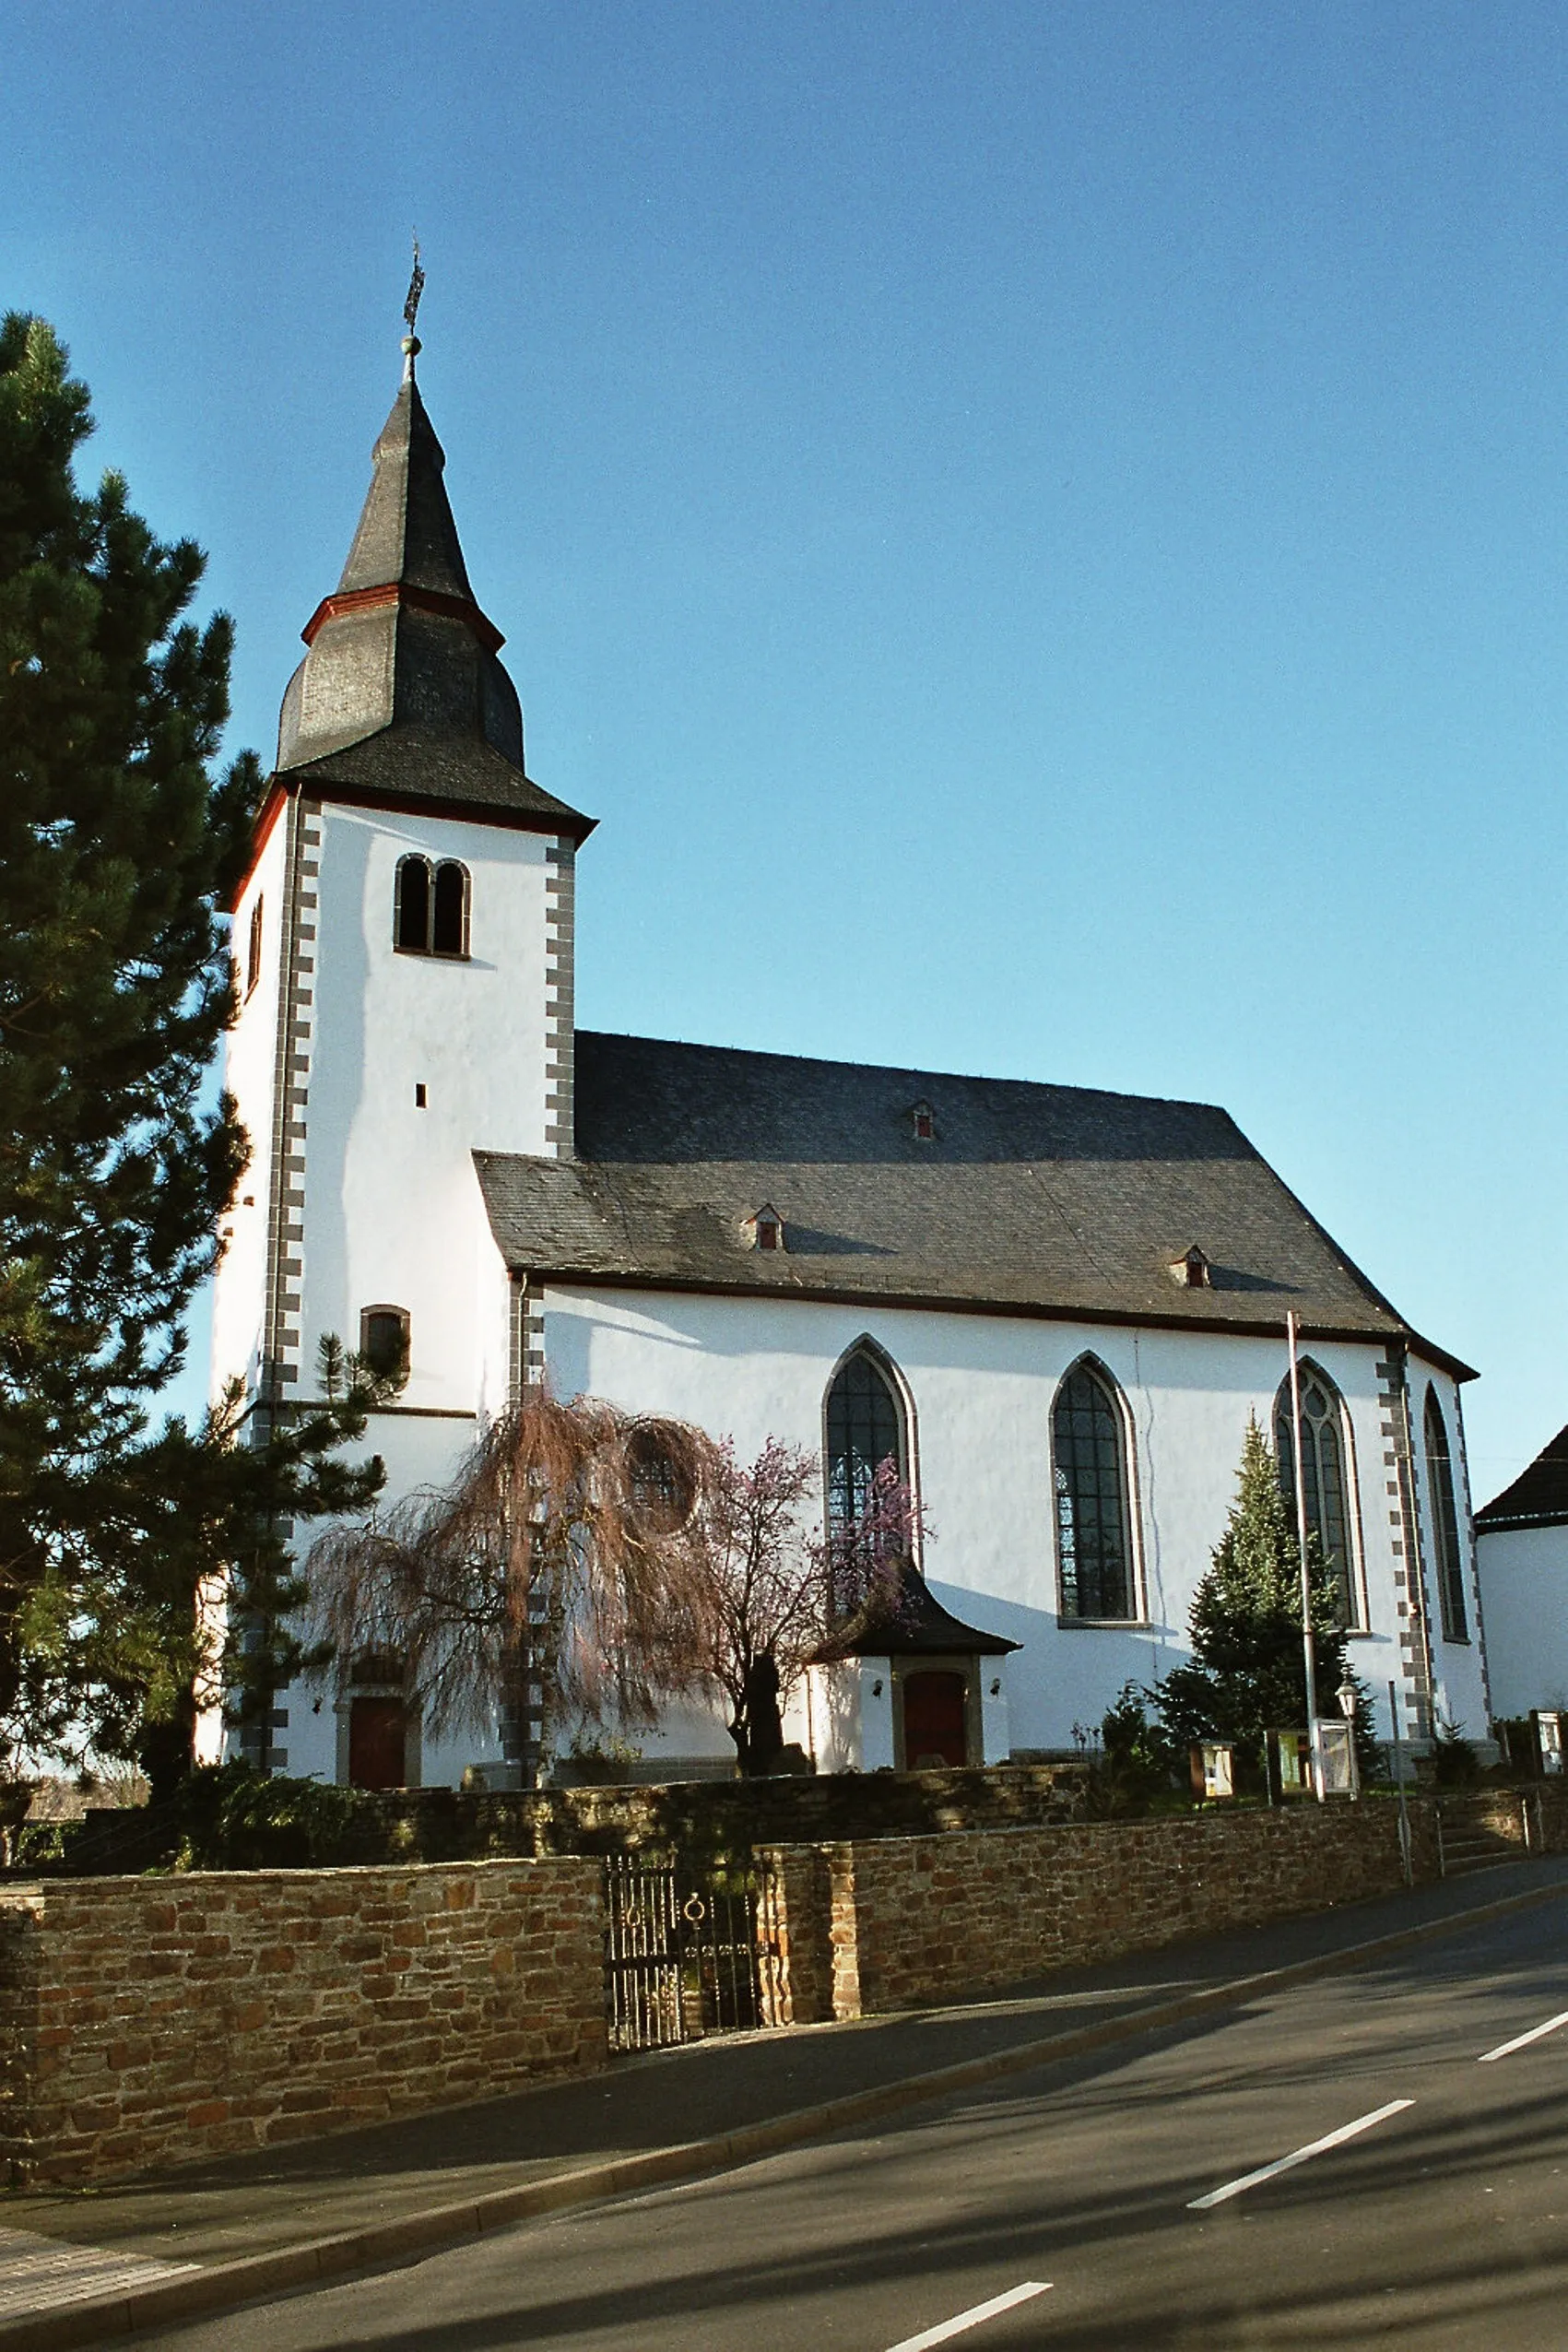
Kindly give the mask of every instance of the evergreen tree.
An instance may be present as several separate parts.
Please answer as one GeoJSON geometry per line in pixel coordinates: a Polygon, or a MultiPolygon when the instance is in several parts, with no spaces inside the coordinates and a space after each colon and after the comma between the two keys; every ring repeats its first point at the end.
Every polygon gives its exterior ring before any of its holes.
{"type": "MultiPolygon", "coordinates": [[[[217,1230],[249,1151],[230,1101],[205,1108],[202,1083],[234,1002],[222,903],[243,869],[262,778],[252,756],[214,772],[228,702],[231,623],[184,620],[204,570],[194,542],[160,543],[131,508],[120,477],[80,490],[74,463],[92,428],[87,392],[46,324],[15,313],[0,321],[0,1775],[24,1752],[128,1751],[147,1723],[185,1715],[198,1646],[190,1601],[202,1578],[270,1553],[277,1519],[314,1497],[328,1433],[317,1417],[248,1448],[229,1405],[197,1436],[174,1424],[149,1438],[147,1409],[183,1362],[187,1306],[218,1256],[217,1230]]],[[[326,1406],[334,1443],[355,1426],[342,1397],[326,1406]]]]}
{"type": "MultiPolygon", "coordinates": [[[[1260,1777],[1263,1736],[1268,1731],[1305,1726],[1300,1550],[1292,1509],[1282,1492],[1278,1467],[1255,1417],[1249,1417],[1238,1474],[1238,1491],[1224,1534],[1195,1594],[1188,1620],[1194,1662],[1174,1670],[1151,1696],[1166,1736],[1178,1755],[1199,1740],[1232,1740],[1244,1778],[1260,1777]]],[[[1308,1556],[1320,1713],[1334,1711],[1334,1694],[1346,1676],[1346,1644],[1336,1584],[1315,1534],[1309,1534],[1308,1556]]],[[[1374,1758],[1363,1691],[1357,1731],[1365,1766],[1374,1758]]]]}

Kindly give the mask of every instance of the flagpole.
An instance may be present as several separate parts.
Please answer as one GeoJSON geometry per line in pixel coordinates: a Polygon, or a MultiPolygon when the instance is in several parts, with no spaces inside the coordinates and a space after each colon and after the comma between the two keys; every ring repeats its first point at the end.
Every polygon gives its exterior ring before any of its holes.
{"type": "Polygon", "coordinates": [[[1299,1325],[1295,1313],[1289,1310],[1286,1317],[1289,1351],[1295,1496],[1300,1566],[1304,1676],[1314,1791],[1319,1803],[1326,1800],[1317,1705],[1315,1651],[1312,1617],[1312,1601],[1308,1553],[1308,1527],[1302,1438],[1302,1423],[1298,1351],[1299,1325]]]}

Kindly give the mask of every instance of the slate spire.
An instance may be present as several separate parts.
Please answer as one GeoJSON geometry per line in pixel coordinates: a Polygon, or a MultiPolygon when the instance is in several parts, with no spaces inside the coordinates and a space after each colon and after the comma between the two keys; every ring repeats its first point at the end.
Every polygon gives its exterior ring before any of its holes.
{"type": "Polygon", "coordinates": [[[444,483],[445,456],[419,390],[414,363],[421,345],[411,332],[404,337],[404,378],[372,453],[372,478],[336,589],[324,599],[302,633],[309,650],[284,694],[277,769],[330,793],[332,788],[517,811],[584,836],[590,823],[534,785],[525,774],[522,715],[516,691],[497,654],[504,639],[474,597],[444,483]]]}

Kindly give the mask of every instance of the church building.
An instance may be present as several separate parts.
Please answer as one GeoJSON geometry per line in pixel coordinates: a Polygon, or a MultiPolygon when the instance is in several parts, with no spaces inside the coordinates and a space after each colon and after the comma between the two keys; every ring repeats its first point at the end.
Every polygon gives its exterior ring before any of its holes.
{"type": "MultiPolygon", "coordinates": [[[[308,1396],[323,1334],[408,1364],[407,1385],[371,1424],[391,1497],[444,1482],[525,1377],[699,1424],[750,1458],[771,1435],[822,1457],[825,1507],[890,1454],[931,1521],[920,1607],[871,1654],[826,1659],[796,1696],[788,1729],[823,1770],[1068,1752],[1130,1681],[1149,1684],[1187,1655],[1187,1610],[1230,1512],[1247,1417],[1256,1413],[1294,1481],[1284,1318],[1293,1309],[1303,1335],[1302,1473],[1382,1729],[1424,1742],[1437,1716],[1484,1738],[1489,1714],[1456,1360],[1409,1328],[1218,1107],[1106,1092],[584,1032],[574,1022],[574,892],[595,824],[529,778],[518,697],[467,575],[410,342],[348,563],[302,631],[307,652],[284,693],[277,762],[231,921],[243,1002],[228,1045],[228,1081],[253,1145],[215,1288],[214,1385],[237,1375],[261,1405],[308,1396]]],[[[376,1785],[457,1782],[468,1766],[501,1767],[504,1739],[429,1742],[401,1692],[371,1675],[288,1689],[250,1752],[277,1769],[376,1785]]],[[[718,1770],[733,1754],[720,1714],[686,1708],[643,1739],[644,1777],[718,1770]]],[[[232,1741],[214,1714],[201,1730],[208,1756],[232,1741]]]]}

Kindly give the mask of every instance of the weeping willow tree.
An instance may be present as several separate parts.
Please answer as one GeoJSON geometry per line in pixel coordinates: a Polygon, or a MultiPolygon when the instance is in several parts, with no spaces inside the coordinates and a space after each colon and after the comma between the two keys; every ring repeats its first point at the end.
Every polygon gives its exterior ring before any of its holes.
{"type": "Polygon", "coordinates": [[[702,1433],[677,1422],[630,1415],[596,1399],[559,1400],[535,1385],[483,1435],[449,1488],[415,1494],[386,1512],[328,1531],[306,1560],[310,1625],[346,1678],[361,1659],[395,1660],[428,1733],[483,1732],[511,1717],[525,1773],[567,1729],[610,1723],[633,1730],[652,1724],[663,1702],[702,1684],[707,1598],[700,1547],[692,1539],[693,1505],[705,1485],[713,1448],[702,1433]]]}

